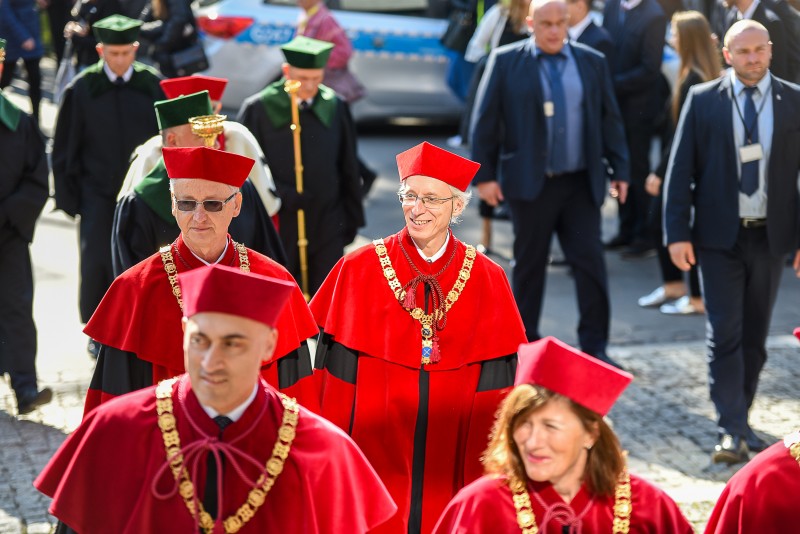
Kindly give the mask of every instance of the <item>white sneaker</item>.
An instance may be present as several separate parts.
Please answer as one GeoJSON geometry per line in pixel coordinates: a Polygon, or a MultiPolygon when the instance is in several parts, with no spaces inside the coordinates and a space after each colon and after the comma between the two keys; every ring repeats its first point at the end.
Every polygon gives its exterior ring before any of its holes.
{"type": "Polygon", "coordinates": [[[663,286],[659,286],[649,294],[639,298],[637,302],[640,307],[650,308],[660,306],[669,300],[666,295],[665,290],[663,286]]]}
{"type": "Polygon", "coordinates": [[[669,315],[683,315],[700,314],[701,312],[692,304],[689,296],[684,296],[671,303],[662,304],[659,309],[661,313],[669,315]]]}

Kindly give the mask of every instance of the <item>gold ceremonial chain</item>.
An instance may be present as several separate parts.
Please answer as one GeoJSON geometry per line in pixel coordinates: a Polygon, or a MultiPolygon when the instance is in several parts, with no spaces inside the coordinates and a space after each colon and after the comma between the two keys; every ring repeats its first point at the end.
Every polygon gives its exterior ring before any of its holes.
{"type": "MultiPolygon", "coordinates": [[[[612,534],[628,534],[630,527],[630,516],[632,511],[630,477],[627,467],[624,467],[615,490],[615,497],[613,527],[612,534]]],[[[518,524],[523,534],[538,534],[539,530],[532,507],[530,497],[525,482],[521,481],[515,477],[509,479],[508,484],[513,494],[513,500],[516,511],[518,524]]]]}
{"type": "MultiPolygon", "coordinates": [[[[422,339],[422,354],[421,363],[425,365],[438,362],[432,360],[434,341],[434,331],[433,326],[434,320],[439,321],[443,315],[441,309],[436,309],[432,314],[425,314],[424,310],[419,307],[408,310],[412,318],[420,322],[422,339]]],[[[383,273],[388,282],[390,288],[402,306],[406,293],[396,276],[396,272],[392,265],[383,239],[377,239],[372,242],[380,262],[383,273]]],[[[475,247],[466,244],[466,254],[457,279],[445,299],[444,312],[448,312],[458,299],[464,288],[470,276],[476,254],[475,247]]]]}
{"type": "MultiPolygon", "coordinates": [[[[171,244],[159,248],[159,252],[174,296],[175,296],[181,311],[183,311],[182,294],[178,284],[177,269],[175,265],[171,250],[173,245],[171,244]]],[[[244,272],[250,272],[250,264],[247,249],[244,245],[231,240],[231,243],[238,253],[240,265],[240,270],[244,272]]]]}
{"type": "Polygon", "coordinates": [[[800,466],[800,430],[789,435],[784,438],[784,444],[788,449],[790,454],[798,463],[800,466]]]}
{"type": "MultiPolygon", "coordinates": [[[[265,464],[265,473],[260,476],[255,487],[250,490],[246,502],[237,510],[236,514],[230,516],[223,521],[224,531],[228,533],[236,533],[254,516],[282,471],[296,433],[299,411],[297,401],[278,392],[284,409],[281,425],[270,457],[265,464]]],[[[156,389],[158,421],[164,442],[167,460],[175,479],[181,478],[179,491],[190,513],[195,516],[199,507],[199,523],[206,533],[213,532],[215,521],[205,510],[202,503],[196,500],[194,486],[183,463],[179,434],[176,427],[176,420],[173,413],[172,390],[177,377],[159,383],[156,389]]]]}

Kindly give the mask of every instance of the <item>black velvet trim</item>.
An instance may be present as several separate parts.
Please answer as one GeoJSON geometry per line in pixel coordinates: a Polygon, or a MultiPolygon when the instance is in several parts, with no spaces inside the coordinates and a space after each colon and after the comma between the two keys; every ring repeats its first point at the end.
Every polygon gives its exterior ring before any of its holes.
{"type": "Polygon", "coordinates": [[[488,391],[505,388],[513,385],[517,366],[517,353],[490,360],[481,362],[481,368],[479,380],[477,388],[477,392],[488,391]]]}
{"type": "Polygon", "coordinates": [[[278,369],[278,377],[279,389],[284,389],[292,386],[302,379],[312,375],[312,370],[310,354],[307,341],[303,341],[298,349],[291,352],[279,359],[277,363],[278,369]]]}
{"type": "Polygon", "coordinates": [[[124,351],[100,344],[96,366],[90,384],[90,389],[102,391],[111,395],[117,396],[148,387],[152,385],[152,363],[140,359],[133,353],[124,351]]]}
{"type": "Polygon", "coordinates": [[[333,376],[347,383],[355,385],[357,374],[358,354],[355,350],[348,348],[341,344],[335,341],[331,335],[323,332],[320,338],[315,357],[315,368],[320,370],[325,369],[333,376]]]}

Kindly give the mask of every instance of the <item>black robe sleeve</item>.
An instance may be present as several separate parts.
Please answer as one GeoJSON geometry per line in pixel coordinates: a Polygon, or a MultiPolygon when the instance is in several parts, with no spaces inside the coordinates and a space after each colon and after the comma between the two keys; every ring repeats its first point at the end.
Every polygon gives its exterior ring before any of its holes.
{"type": "Polygon", "coordinates": [[[179,233],[179,227],[175,221],[169,222],[164,220],[151,209],[136,193],[132,191],[119,200],[115,209],[112,231],[112,259],[114,275],[118,276],[126,270],[157,252],[160,247],[170,243],[176,239],[179,233]]]}
{"type": "Polygon", "coordinates": [[[84,121],[82,116],[76,112],[76,87],[74,83],[64,91],[56,122],[51,159],[54,180],[56,207],[72,217],[78,214],[80,202],[79,186],[78,181],[84,170],[80,167],[79,141],[82,137],[81,133],[84,127],[84,121]]]}

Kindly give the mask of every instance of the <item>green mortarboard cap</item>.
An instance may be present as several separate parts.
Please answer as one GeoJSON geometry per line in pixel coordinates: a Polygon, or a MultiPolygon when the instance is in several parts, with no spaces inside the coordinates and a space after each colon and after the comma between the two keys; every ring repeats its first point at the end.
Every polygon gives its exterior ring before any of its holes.
{"type": "Polygon", "coordinates": [[[137,41],[142,22],[120,15],[112,15],[101,20],[93,24],[92,28],[96,38],[100,42],[107,45],[118,45],[131,44],[137,41]]]}
{"type": "Polygon", "coordinates": [[[5,52],[6,40],[1,38],[0,39],[0,61],[3,61],[5,58],[5,52]]]}
{"type": "Polygon", "coordinates": [[[6,40],[1,38],[0,39],[0,50],[4,50],[6,45],[6,40]]]}
{"type": "Polygon", "coordinates": [[[325,67],[334,45],[328,42],[318,40],[302,36],[299,36],[281,47],[287,63],[296,68],[315,69],[320,69],[325,67]]]}
{"type": "Polygon", "coordinates": [[[209,92],[207,90],[196,93],[182,96],[172,99],[159,101],[154,104],[158,122],[159,130],[163,130],[169,128],[182,125],[189,124],[189,119],[193,117],[209,115],[213,114],[211,103],[209,96],[209,92]]]}

